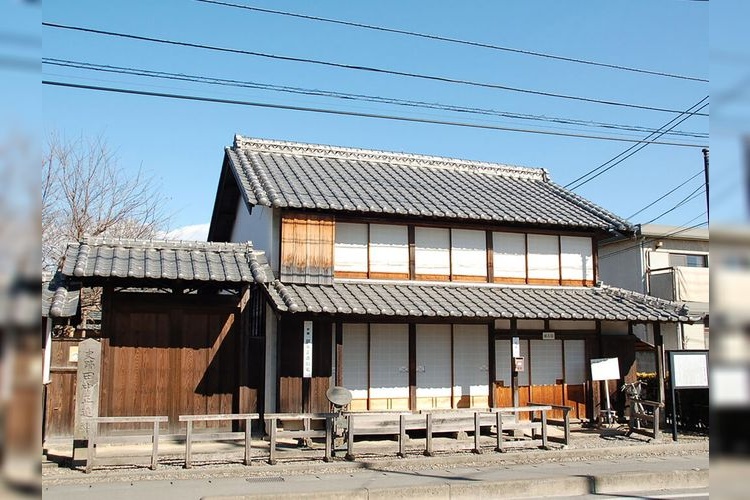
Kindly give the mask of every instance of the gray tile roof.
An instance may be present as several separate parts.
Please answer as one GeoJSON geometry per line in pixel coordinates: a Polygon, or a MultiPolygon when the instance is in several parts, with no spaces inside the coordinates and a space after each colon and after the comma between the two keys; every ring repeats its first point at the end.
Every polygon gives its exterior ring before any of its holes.
{"type": "Polygon", "coordinates": [[[73,277],[128,278],[216,282],[245,283],[253,282],[260,283],[273,280],[273,275],[267,262],[264,252],[254,250],[251,243],[227,243],[157,240],[143,240],[100,238],[84,238],[81,242],[68,244],[62,267],[62,274],[73,277]]]}
{"type": "Polygon", "coordinates": [[[278,310],[299,313],[307,312],[352,315],[368,315],[385,317],[450,318],[503,318],[605,320],[624,320],[652,322],[696,321],[699,315],[692,316],[679,304],[616,288],[604,287],[557,287],[456,284],[392,283],[365,281],[338,282],[333,285],[307,285],[285,284],[275,281],[267,285],[270,296],[278,310]]]}
{"type": "Polygon", "coordinates": [[[80,285],[75,283],[68,282],[64,276],[58,272],[52,278],[42,282],[42,317],[70,317],[76,315],[80,298],[80,285]]]}
{"type": "Polygon", "coordinates": [[[550,181],[545,170],[466,160],[247,138],[236,135],[233,147],[226,149],[226,155],[246,201],[249,205],[317,209],[360,213],[399,214],[426,217],[601,229],[632,230],[632,226],[624,220],[550,181]]]}

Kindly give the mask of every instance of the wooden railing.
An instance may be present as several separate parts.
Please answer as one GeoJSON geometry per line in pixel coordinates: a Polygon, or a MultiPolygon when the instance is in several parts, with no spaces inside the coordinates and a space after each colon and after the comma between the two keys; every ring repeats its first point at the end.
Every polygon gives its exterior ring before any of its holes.
{"type": "Polygon", "coordinates": [[[423,410],[418,414],[403,412],[396,414],[390,413],[386,414],[358,412],[347,413],[347,460],[353,460],[357,457],[354,452],[354,440],[356,435],[392,435],[398,437],[398,456],[404,457],[408,430],[424,430],[426,435],[424,455],[430,456],[434,454],[433,441],[433,434],[444,432],[474,432],[474,441],[472,451],[479,454],[483,451],[480,443],[481,427],[496,426],[497,434],[495,451],[504,451],[507,441],[503,432],[511,430],[527,430],[531,432],[532,441],[524,442],[523,446],[540,446],[547,449],[547,411],[553,410],[551,405],[535,405],[531,406],[484,409],[448,410],[423,410]],[[516,415],[523,412],[533,414],[538,412],[541,417],[539,422],[519,420],[516,415]],[[508,418],[508,414],[513,414],[513,418],[508,418]],[[381,417],[375,421],[372,417],[381,417]]]}
{"type": "MultiPolygon", "coordinates": [[[[504,452],[509,442],[504,432],[517,430],[530,431],[531,439],[512,443],[516,446],[540,446],[547,449],[548,439],[547,427],[548,423],[547,411],[563,410],[565,433],[564,443],[568,445],[570,433],[568,414],[570,407],[529,403],[529,406],[481,409],[423,410],[419,413],[403,412],[349,412],[344,414],[347,424],[346,458],[350,460],[355,458],[354,447],[355,435],[396,435],[398,442],[398,456],[402,457],[406,455],[407,430],[424,430],[426,435],[424,454],[430,456],[434,454],[433,434],[438,433],[453,433],[474,432],[473,453],[483,453],[480,439],[482,427],[496,426],[496,442],[495,451],[504,452]],[[529,420],[522,420],[517,417],[525,412],[530,415],[529,420]]],[[[152,442],[151,469],[156,469],[158,458],[159,425],[169,419],[165,416],[137,416],[133,417],[101,417],[88,419],[89,433],[86,472],[90,472],[96,458],[96,445],[103,443],[130,442],[152,442]],[[98,435],[99,424],[151,423],[154,429],[150,435],[102,437],[98,435]]],[[[244,438],[244,465],[250,465],[252,457],[252,421],[261,418],[259,414],[179,415],[179,422],[186,422],[184,468],[192,468],[193,445],[195,441],[214,441],[244,438]],[[194,422],[245,421],[245,432],[218,432],[194,433],[194,422]]],[[[278,440],[282,438],[302,439],[325,438],[325,450],[323,459],[327,462],[332,460],[336,413],[271,413],[264,415],[269,441],[268,464],[276,464],[278,440]],[[323,429],[312,426],[315,421],[324,423],[323,429]],[[299,422],[298,428],[289,428],[288,423],[299,422]]],[[[654,417],[638,414],[643,420],[654,417]]],[[[655,414],[658,428],[658,407],[655,414]]]]}
{"type": "Polygon", "coordinates": [[[151,463],[150,467],[153,471],[157,467],[158,457],[159,427],[161,423],[169,421],[167,416],[127,416],[115,417],[112,416],[108,417],[96,417],[87,419],[86,422],[88,433],[88,441],[87,456],[85,468],[85,473],[90,473],[96,459],[96,444],[134,442],[139,443],[148,442],[149,438],[152,445],[151,463]],[[99,424],[119,424],[121,423],[150,423],[154,426],[151,435],[147,435],[109,436],[105,437],[99,436],[99,424]]]}
{"type": "Polygon", "coordinates": [[[630,417],[628,421],[629,433],[635,432],[646,433],[649,431],[640,428],[641,422],[650,424],[650,432],[653,439],[659,439],[660,435],[659,420],[660,422],[660,412],[664,405],[663,403],[647,400],[641,400],[635,401],[628,396],[627,400],[630,410],[630,417]],[[636,403],[652,409],[652,414],[635,411],[636,403]]]}
{"type": "Polygon", "coordinates": [[[251,465],[251,439],[252,421],[259,419],[259,414],[255,413],[251,414],[231,414],[209,415],[179,415],[179,422],[186,422],[185,453],[185,459],[184,468],[191,468],[192,464],[192,444],[194,440],[199,440],[203,441],[212,440],[240,439],[244,436],[244,465],[251,465]],[[207,422],[210,421],[245,421],[245,429],[243,433],[234,432],[217,434],[218,433],[212,433],[208,435],[193,435],[193,423],[197,421],[207,422]]]}
{"type": "Polygon", "coordinates": [[[564,433],[563,442],[564,445],[568,445],[570,441],[570,421],[569,414],[572,410],[572,407],[561,405],[547,404],[543,404],[531,402],[528,404],[531,406],[549,406],[553,410],[557,411],[561,411],[563,415],[563,429],[564,433]]]}
{"type": "Polygon", "coordinates": [[[279,413],[265,414],[265,419],[268,426],[268,430],[270,445],[269,458],[268,463],[272,465],[276,464],[276,446],[278,438],[283,437],[296,439],[325,438],[325,448],[324,461],[328,462],[332,460],[333,437],[333,421],[338,415],[334,413],[303,413],[299,414],[279,413]],[[286,429],[277,427],[280,422],[288,422],[291,421],[301,421],[303,429],[286,429]],[[325,420],[325,429],[313,429],[310,422],[325,420]]]}

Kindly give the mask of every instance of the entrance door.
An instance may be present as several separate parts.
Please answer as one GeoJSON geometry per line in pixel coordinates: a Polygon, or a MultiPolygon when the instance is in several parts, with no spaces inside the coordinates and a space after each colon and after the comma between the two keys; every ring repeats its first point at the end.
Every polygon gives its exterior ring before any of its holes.
{"type": "Polygon", "coordinates": [[[453,390],[454,408],[486,408],[488,404],[489,389],[488,360],[488,327],[484,325],[458,325],[453,325],[454,331],[453,351],[454,355],[453,365],[454,369],[454,385],[453,390]]]}
{"type": "MultiPolygon", "coordinates": [[[[530,340],[531,375],[531,401],[536,403],[562,405],[564,401],[563,396],[564,377],[563,372],[562,340],[530,340]]],[[[557,417],[562,417],[562,412],[552,411],[550,416],[557,417]]]]}
{"type": "Polygon", "coordinates": [[[416,409],[451,408],[451,325],[440,325],[418,324],[416,328],[416,409]]]}
{"type": "Polygon", "coordinates": [[[350,390],[352,394],[352,400],[350,404],[350,410],[368,410],[368,369],[369,365],[368,356],[368,324],[343,324],[343,386],[350,390]]]}
{"type": "Polygon", "coordinates": [[[370,324],[370,410],[384,410],[389,409],[409,410],[409,343],[408,324],[370,324]]]}
{"type": "Polygon", "coordinates": [[[513,407],[512,383],[511,356],[511,339],[499,339],[495,341],[495,365],[496,369],[494,387],[494,401],[496,407],[513,407]]]}
{"type": "Polygon", "coordinates": [[[564,404],[573,408],[569,418],[586,418],[586,384],[587,374],[586,365],[585,340],[564,340],[564,368],[565,373],[564,404]]]}

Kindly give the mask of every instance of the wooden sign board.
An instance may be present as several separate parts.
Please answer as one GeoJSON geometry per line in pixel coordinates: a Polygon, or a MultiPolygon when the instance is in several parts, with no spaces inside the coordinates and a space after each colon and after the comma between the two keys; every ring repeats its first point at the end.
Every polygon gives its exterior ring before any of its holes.
{"type": "Polygon", "coordinates": [[[708,388],[709,384],[708,373],[708,351],[670,351],[672,381],[674,389],[699,388],[708,388]]]}
{"type": "Polygon", "coordinates": [[[619,362],[618,358],[599,358],[597,359],[591,359],[591,372],[593,381],[612,380],[616,380],[620,379],[619,362]]]}

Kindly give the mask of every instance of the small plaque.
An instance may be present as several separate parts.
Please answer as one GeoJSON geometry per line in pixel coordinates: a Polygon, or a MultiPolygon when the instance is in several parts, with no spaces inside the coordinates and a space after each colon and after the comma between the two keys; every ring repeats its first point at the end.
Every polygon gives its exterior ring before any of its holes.
{"type": "Polygon", "coordinates": [[[524,372],[525,370],[525,361],[524,357],[514,357],[513,360],[513,368],[515,372],[524,372]]]}
{"type": "Polygon", "coordinates": [[[313,321],[304,321],[303,328],[303,378],[312,378],[313,351],[313,321]]]}
{"type": "Polygon", "coordinates": [[[555,338],[555,332],[542,332],[542,339],[545,340],[554,340],[555,338]]]}
{"type": "Polygon", "coordinates": [[[512,337],[512,357],[521,357],[520,341],[519,337],[512,337]]]}

